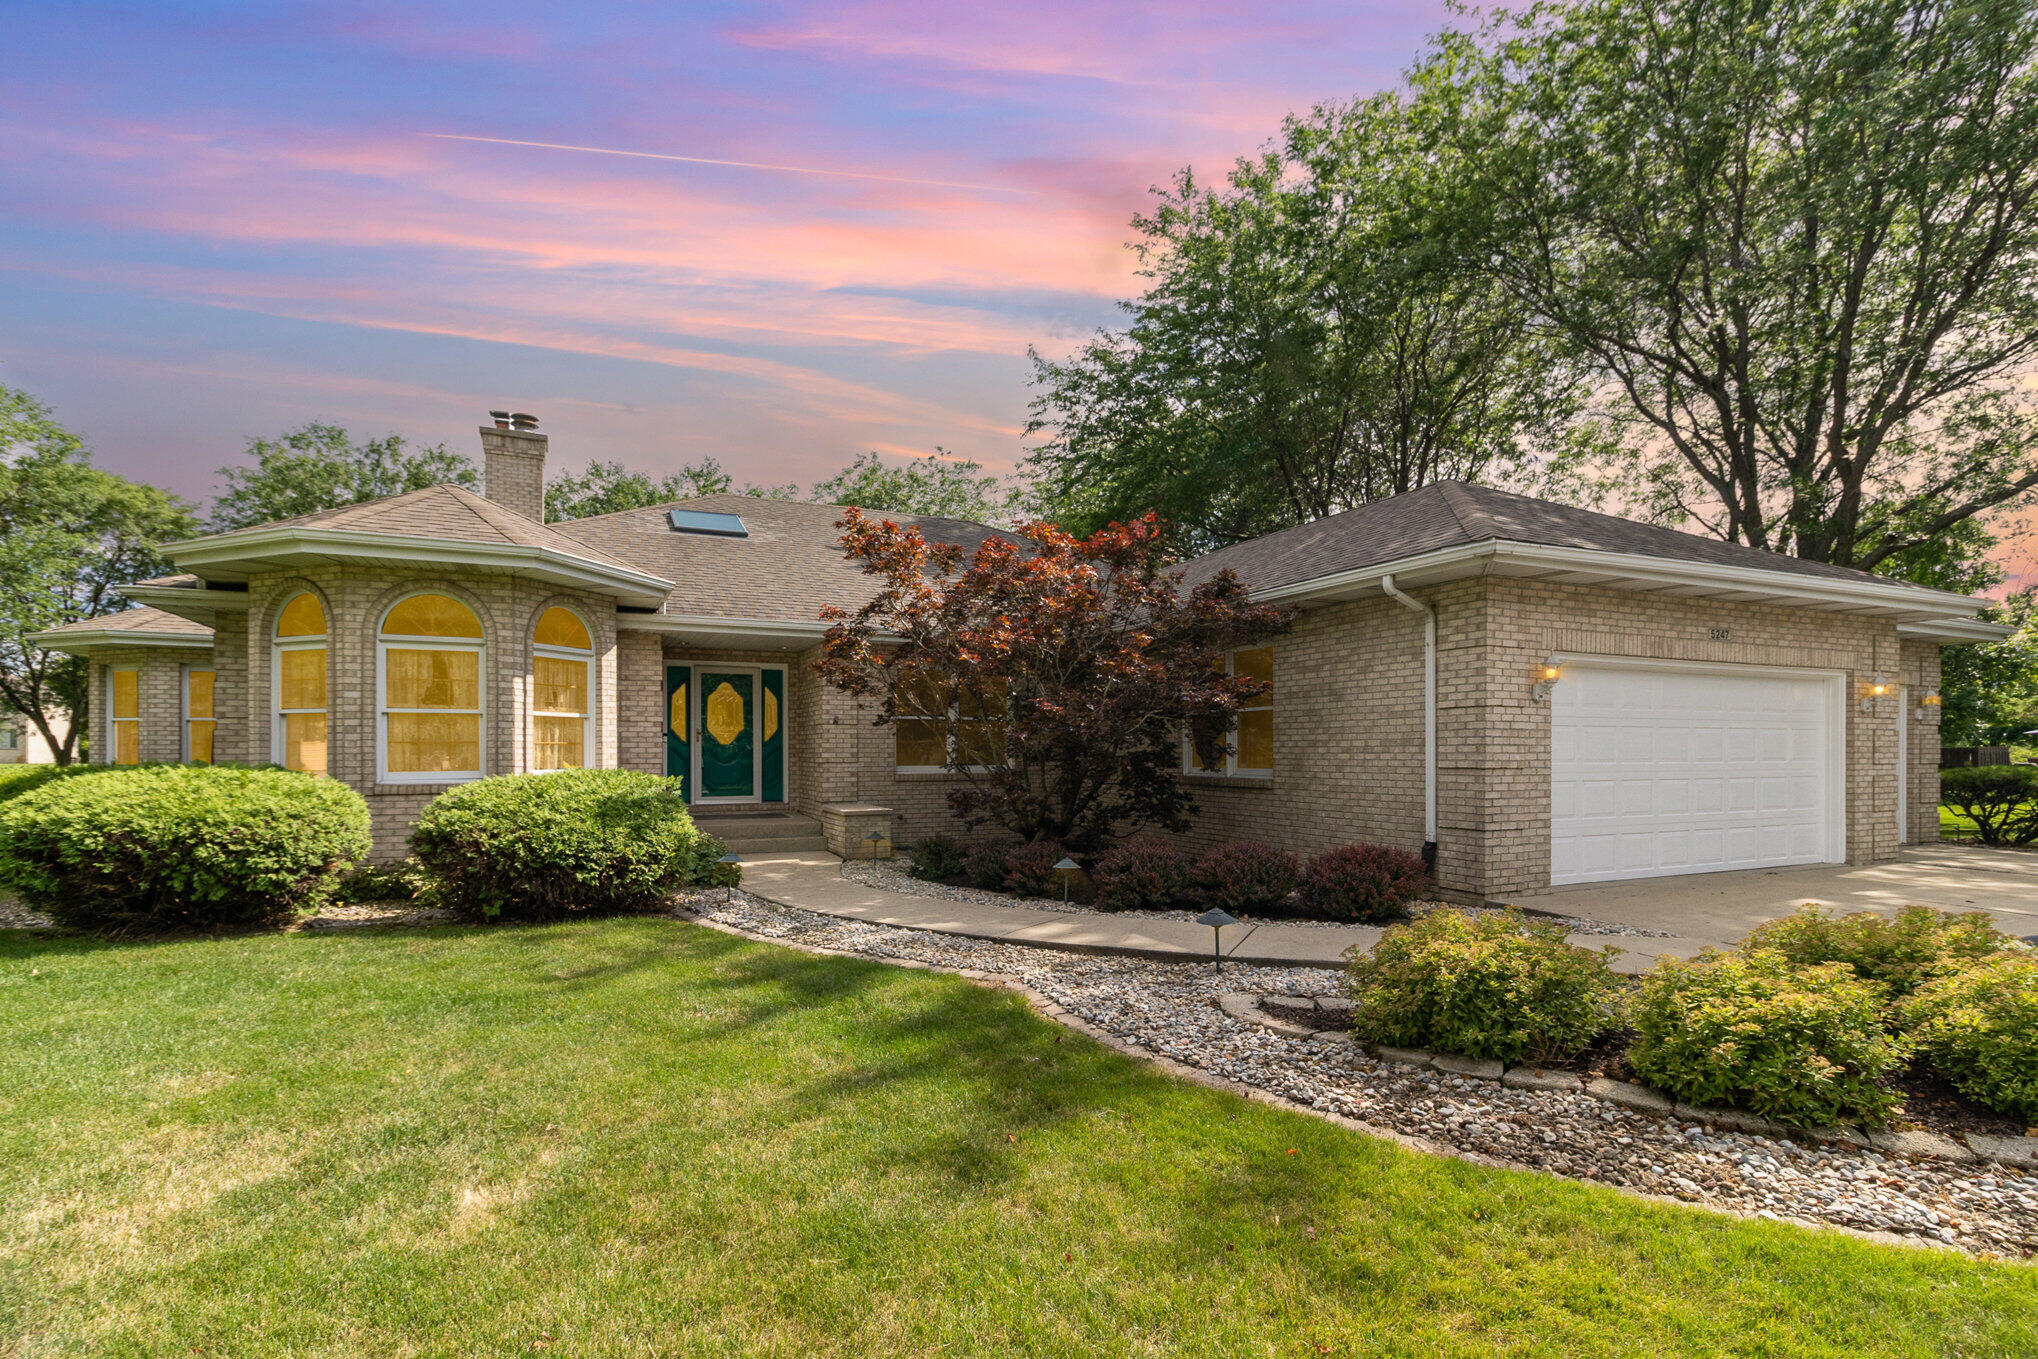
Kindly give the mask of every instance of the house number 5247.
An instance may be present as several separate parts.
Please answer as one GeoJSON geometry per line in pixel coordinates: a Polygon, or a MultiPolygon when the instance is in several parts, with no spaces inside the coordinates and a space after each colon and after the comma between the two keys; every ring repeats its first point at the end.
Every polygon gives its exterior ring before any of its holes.
{"type": "Polygon", "coordinates": [[[1726,641],[1731,639],[1732,631],[1730,627],[1710,627],[1708,631],[1708,639],[1714,641],[1726,641]]]}

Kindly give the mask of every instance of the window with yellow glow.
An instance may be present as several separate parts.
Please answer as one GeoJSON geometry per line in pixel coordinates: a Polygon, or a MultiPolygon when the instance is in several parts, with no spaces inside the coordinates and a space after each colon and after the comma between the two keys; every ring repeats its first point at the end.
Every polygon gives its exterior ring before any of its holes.
{"type": "Polygon", "coordinates": [[[544,610],[533,633],[532,711],[533,717],[531,769],[538,771],[585,767],[588,758],[592,640],[585,623],[570,610],[555,606],[544,610]]]}
{"type": "Polygon", "coordinates": [[[378,717],[379,778],[391,782],[454,782],[482,776],[483,690],[483,632],[479,619],[465,603],[441,594],[419,594],[401,600],[384,615],[378,641],[380,699],[378,717]]]}
{"type": "Polygon", "coordinates": [[[191,762],[209,764],[214,760],[213,746],[215,729],[214,692],[215,672],[209,669],[188,669],[184,672],[185,692],[184,700],[185,720],[185,759],[191,762]]]}
{"type": "Polygon", "coordinates": [[[895,694],[895,764],[898,769],[926,771],[949,768],[951,750],[960,762],[979,768],[1004,761],[1009,698],[1005,680],[993,679],[968,687],[948,687],[923,676],[903,681],[895,694]]]}
{"type": "Polygon", "coordinates": [[[137,669],[125,668],[109,671],[109,705],[112,763],[119,765],[139,764],[139,674],[137,669]]]}
{"type": "Polygon", "coordinates": [[[1264,647],[1226,653],[1219,673],[1259,680],[1270,686],[1266,693],[1240,706],[1227,733],[1194,728],[1184,736],[1183,769],[1189,772],[1268,778],[1273,773],[1274,685],[1273,648],[1264,647]],[[1231,751],[1205,761],[1205,753],[1228,741],[1231,751]]]}
{"type": "MultiPolygon", "coordinates": [[[[272,758],[288,768],[322,775],[328,772],[327,616],[322,603],[314,594],[302,593],[289,600],[279,616],[275,635],[272,680],[274,719],[272,758]]],[[[212,707],[209,684],[206,695],[207,711],[212,707]]]]}

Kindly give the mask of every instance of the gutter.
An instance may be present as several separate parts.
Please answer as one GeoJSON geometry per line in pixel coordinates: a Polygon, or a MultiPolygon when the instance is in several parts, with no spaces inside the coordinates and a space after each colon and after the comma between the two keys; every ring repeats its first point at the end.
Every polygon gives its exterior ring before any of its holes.
{"type": "Polygon", "coordinates": [[[1422,855],[1427,867],[1434,873],[1437,858],[1438,786],[1438,714],[1437,709],[1438,669],[1437,620],[1435,608],[1421,602],[1399,589],[1391,573],[1380,576],[1380,586],[1387,595],[1403,605],[1423,615],[1424,623],[1424,843],[1422,855]]]}

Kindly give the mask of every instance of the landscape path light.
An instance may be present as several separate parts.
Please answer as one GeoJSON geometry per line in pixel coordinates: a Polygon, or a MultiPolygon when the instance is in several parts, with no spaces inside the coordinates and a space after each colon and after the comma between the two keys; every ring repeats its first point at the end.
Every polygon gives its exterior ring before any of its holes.
{"type": "Polygon", "coordinates": [[[717,862],[731,870],[725,877],[725,905],[731,901],[733,889],[736,881],[740,880],[740,871],[743,860],[733,851],[724,854],[717,862]]]}
{"type": "Polygon", "coordinates": [[[1060,878],[1064,889],[1064,897],[1065,905],[1069,900],[1071,874],[1080,871],[1080,866],[1072,858],[1064,857],[1053,866],[1055,871],[1060,878]]]}
{"type": "Polygon", "coordinates": [[[1223,927],[1240,923],[1237,919],[1220,908],[1212,908],[1196,918],[1196,922],[1213,928],[1213,961],[1214,971],[1221,973],[1222,954],[1221,949],[1221,931],[1223,927]]]}

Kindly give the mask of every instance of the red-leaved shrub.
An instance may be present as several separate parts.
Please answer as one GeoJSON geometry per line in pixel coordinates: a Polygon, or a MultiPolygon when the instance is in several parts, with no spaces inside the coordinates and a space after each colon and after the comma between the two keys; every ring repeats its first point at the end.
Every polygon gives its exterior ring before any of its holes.
{"type": "Polygon", "coordinates": [[[1408,903],[1420,898],[1426,879],[1426,868],[1418,855],[1384,846],[1360,844],[1329,850],[1310,859],[1299,888],[1301,906],[1308,914],[1328,919],[1381,923],[1399,917],[1408,903]]]}
{"type": "Polygon", "coordinates": [[[1099,859],[1093,871],[1098,906],[1107,910],[1164,909],[1191,893],[1197,858],[1191,853],[1163,840],[1134,840],[1111,849],[1099,859]]]}
{"type": "Polygon", "coordinates": [[[1259,842],[1239,841],[1218,846],[1205,854],[1196,866],[1194,881],[1207,904],[1234,913],[1241,911],[1267,911],[1280,905],[1295,888],[1299,870],[1296,855],[1259,842]]]}
{"type": "Polygon", "coordinates": [[[1013,894],[1028,897],[1061,896],[1063,888],[1061,877],[1052,867],[1066,856],[1061,846],[1051,841],[1033,841],[1010,847],[1005,856],[1004,888],[1013,894]]]}
{"type": "Polygon", "coordinates": [[[1006,856],[1011,847],[1008,842],[979,842],[968,847],[964,854],[962,870],[970,885],[981,890],[1004,890],[1006,875],[1006,856]]]}

